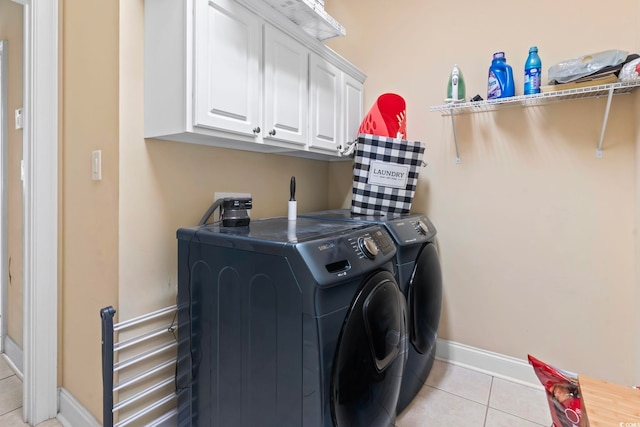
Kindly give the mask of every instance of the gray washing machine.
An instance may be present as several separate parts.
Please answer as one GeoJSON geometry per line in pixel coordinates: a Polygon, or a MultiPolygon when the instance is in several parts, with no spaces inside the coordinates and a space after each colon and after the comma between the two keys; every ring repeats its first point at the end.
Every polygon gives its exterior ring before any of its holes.
{"type": "Polygon", "coordinates": [[[305,214],[300,216],[320,219],[383,225],[392,236],[397,248],[395,260],[396,268],[396,279],[406,299],[408,318],[407,337],[409,342],[407,362],[397,408],[397,414],[405,409],[423,386],[432,367],[435,356],[437,332],[441,313],[442,301],[442,277],[439,258],[435,243],[436,229],[425,215],[415,214],[357,215],[347,209],[339,209],[305,214]]]}
{"type": "Polygon", "coordinates": [[[252,221],[248,226],[232,227],[209,225],[178,230],[178,359],[176,377],[179,426],[314,427],[387,427],[393,425],[406,359],[406,305],[393,273],[396,248],[388,231],[378,224],[351,223],[302,218],[292,222],[283,217],[252,221]]]}

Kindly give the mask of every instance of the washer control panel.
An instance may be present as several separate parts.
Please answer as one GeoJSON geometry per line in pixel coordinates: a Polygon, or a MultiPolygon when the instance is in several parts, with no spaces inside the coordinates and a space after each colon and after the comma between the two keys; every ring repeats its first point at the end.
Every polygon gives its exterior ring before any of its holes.
{"type": "Polygon", "coordinates": [[[371,231],[361,234],[363,235],[350,237],[348,240],[351,246],[358,256],[360,258],[367,258],[373,260],[380,253],[385,255],[394,250],[395,246],[389,234],[379,227],[375,227],[371,231]]]}
{"type": "Polygon", "coordinates": [[[325,237],[321,239],[309,241],[294,245],[305,260],[305,264],[309,269],[319,286],[331,286],[336,283],[336,279],[341,280],[365,274],[393,261],[396,251],[396,246],[388,231],[383,226],[370,224],[358,227],[347,232],[325,237]]]}

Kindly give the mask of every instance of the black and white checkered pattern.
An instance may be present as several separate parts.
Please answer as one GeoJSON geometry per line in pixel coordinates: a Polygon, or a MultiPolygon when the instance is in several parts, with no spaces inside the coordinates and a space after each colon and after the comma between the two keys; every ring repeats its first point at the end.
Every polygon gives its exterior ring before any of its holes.
{"type": "Polygon", "coordinates": [[[354,161],[354,173],[352,195],[351,211],[357,214],[370,215],[384,213],[409,213],[418,180],[419,168],[422,164],[422,158],[425,148],[421,142],[396,139],[361,133],[358,137],[357,149],[354,161]],[[370,166],[372,161],[379,161],[409,166],[408,180],[405,188],[395,188],[378,185],[368,184],[370,166]]]}

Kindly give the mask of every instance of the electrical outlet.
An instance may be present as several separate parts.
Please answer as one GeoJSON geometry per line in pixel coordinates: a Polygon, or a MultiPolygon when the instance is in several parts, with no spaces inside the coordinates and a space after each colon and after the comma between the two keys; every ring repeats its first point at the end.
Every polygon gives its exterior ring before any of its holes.
{"type": "Polygon", "coordinates": [[[233,197],[236,198],[251,198],[251,194],[249,193],[244,193],[224,192],[215,192],[214,195],[214,201],[220,199],[233,197]]]}

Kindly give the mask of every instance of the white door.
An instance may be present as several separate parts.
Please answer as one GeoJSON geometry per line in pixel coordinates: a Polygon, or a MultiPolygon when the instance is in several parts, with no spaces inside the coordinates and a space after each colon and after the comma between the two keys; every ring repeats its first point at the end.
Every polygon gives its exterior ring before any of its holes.
{"type": "Polygon", "coordinates": [[[307,144],[308,132],[308,112],[309,108],[308,83],[309,51],[302,45],[268,24],[265,28],[265,97],[263,137],[266,141],[272,139],[296,143],[303,146],[307,144]]]}
{"type": "Polygon", "coordinates": [[[196,45],[194,62],[195,70],[194,95],[195,113],[195,125],[248,135],[259,134],[260,106],[260,83],[261,19],[233,0],[197,0],[195,10],[195,41],[196,45]]]}
{"type": "Polygon", "coordinates": [[[311,98],[311,134],[310,147],[336,152],[340,127],[341,109],[341,71],[335,66],[316,55],[312,53],[311,58],[310,82],[311,98]]]}

